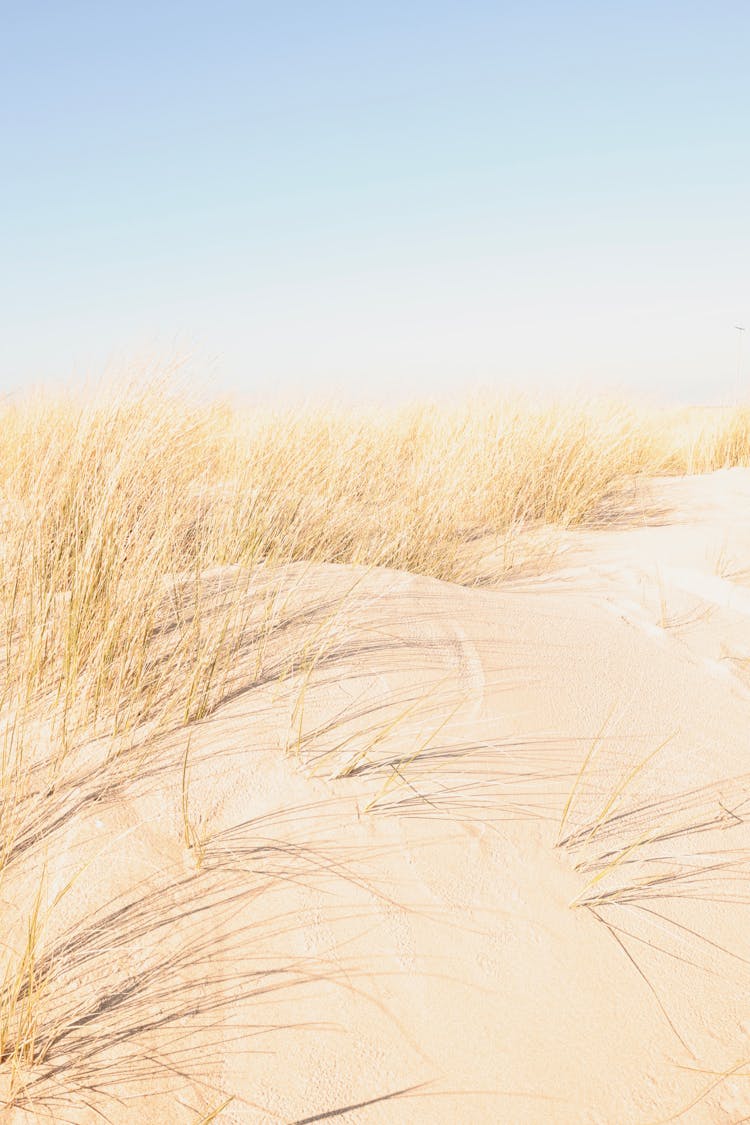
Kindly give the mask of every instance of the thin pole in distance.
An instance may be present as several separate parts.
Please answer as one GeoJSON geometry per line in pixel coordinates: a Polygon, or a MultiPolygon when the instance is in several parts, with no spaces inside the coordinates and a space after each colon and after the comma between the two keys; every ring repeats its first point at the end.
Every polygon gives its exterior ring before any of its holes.
{"type": "Polygon", "coordinates": [[[742,370],[743,348],[743,339],[745,331],[744,325],[735,324],[734,327],[737,331],[737,360],[736,383],[736,398],[739,399],[742,389],[742,370]]]}

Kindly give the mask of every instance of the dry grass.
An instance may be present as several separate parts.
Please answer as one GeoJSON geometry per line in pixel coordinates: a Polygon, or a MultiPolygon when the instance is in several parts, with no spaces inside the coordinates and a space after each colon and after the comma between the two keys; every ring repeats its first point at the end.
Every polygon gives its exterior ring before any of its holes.
{"type": "MultiPolygon", "coordinates": [[[[645,473],[701,471],[750,461],[750,409],[656,415],[607,401],[540,405],[520,400],[474,400],[459,408],[411,407],[385,414],[259,411],[241,418],[223,406],[193,407],[166,381],[133,386],[96,400],[34,398],[4,404],[0,419],[0,794],[15,809],[28,795],[28,778],[42,770],[52,784],[81,731],[124,742],[145,724],[189,723],[206,715],[221,694],[236,651],[253,621],[257,675],[261,677],[265,639],[274,629],[279,607],[270,587],[257,589],[257,573],[294,560],[392,566],[454,581],[475,581],[470,544],[493,536],[510,561],[507,545],[520,528],[606,519],[620,512],[625,485],[645,473]],[[219,599],[207,599],[211,567],[237,566],[219,599]]],[[[12,847],[16,819],[7,816],[0,865],[12,847]]],[[[315,636],[295,663],[315,660],[315,636]]]]}
{"type": "MultiPolygon", "coordinates": [[[[750,462],[750,410],[656,415],[614,403],[537,405],[521,400],[471,402],[460,408],[406,408],[382,415],[326,412],[293,414],[265,410],[240,418],[223,406],[190,406],[167,381],[128,389],[87,403],[68,398],[9,401],[0,410],[0,887],[13,862],[29,863],[28,902],[20,904],[19,938],[0,947],[0,1062],[15,1072],[41,1063],[49,1043],[37,1033],[52,963],[44,957],[42,920],[56,904],[45,884],[45,843],[81,793],[81,777],[100,771],[99,786],[119,784],[123,770],[137,770],[149,738],[203,719],[225,693],[239,647],[252,645],[256,680],[293,671],[302,678],[295,715],[299,750],[306,679],[329,643],[337,607],[318,615],[301,649],[274,663],[267,655],[268,641],[284,618],[284,603],[271,576],[279,565],[299,561],[391,566],[455,581],[475,581],[466,547],[487,535],[505,544],[522,526],[570,525],[617,514],[624,488],[642,474],[702,471],[750,462]],[[216,586],[212,569],[230,567],[216,586]]],[[[190,803],[190,768],[187,749],[181,765],[185,843],[201,868],[206,842],[190,803]]],[[[404,780],[395,767],[378,798],[404,780]]]]}

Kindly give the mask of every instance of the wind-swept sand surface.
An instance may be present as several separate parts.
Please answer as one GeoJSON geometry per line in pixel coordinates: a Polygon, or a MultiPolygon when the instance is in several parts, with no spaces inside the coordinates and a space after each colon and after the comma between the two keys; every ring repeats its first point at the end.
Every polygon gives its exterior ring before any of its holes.
{"type": "MultiPolygon", "coordinates": [[[[198,1123],[227,1100],[221,1122],[425,1122],[580,1123],[741,1122],[750,1109],[750,470],[732,469],[701,477],[653,480],[618,526],[560,533],[544,573],[470,588],[394,571],[295,565],[277,577],[284,618],[278,657],[299,636],[306,659],[259,684],[252,677],[253,652],[240,652],[225,702],[186,737],[172,735],[135,770],[97,789],[99,747],[60,807],[59,828],[46,856],[50,885],[65,891],[49,920],[50,977],[43,1028],[53,1046],[27,1079],[27,1111],[13,1111],[13,1120],[198,1123]]],[[[229,569],[211,575],[215,597],[234,576],[229,569]]]]}

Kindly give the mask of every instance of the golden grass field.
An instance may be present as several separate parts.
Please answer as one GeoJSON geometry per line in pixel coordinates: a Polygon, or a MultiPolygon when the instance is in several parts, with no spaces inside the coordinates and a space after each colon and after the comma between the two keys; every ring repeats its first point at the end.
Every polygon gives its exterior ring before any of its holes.
{"type": "Polygon", "coordinates": [[[0,903],[0,1089],[3,1120],[84,1122],[449,1121],[551,1122],[742,1121],[750,1111],[750,1008],[745,1004],[748,770],[743,754],[750,708],[746,652],[750,408],[660,410],[614,401],[535,402],[521,397],[371,411],[247,409],[195,404],[167,379],[88,398],[37,395],[0,404],[0,903]]]}

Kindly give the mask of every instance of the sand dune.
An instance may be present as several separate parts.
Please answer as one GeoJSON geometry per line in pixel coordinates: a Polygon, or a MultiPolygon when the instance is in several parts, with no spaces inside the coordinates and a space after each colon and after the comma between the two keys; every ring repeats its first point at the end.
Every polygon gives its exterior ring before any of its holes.
{"type": "MultiPolygon", "coordinates": [[[[283,676],[253,677],[253,644],[239,651],[222,704],[189,732],[167,734],[145,762],[112,767],[103,786],[100,746],[60,796],[59,825],[46,844],[47,879],[59,900],[47,920],[43,1060],[24,1076],[24,1107],[7,1112],[11,1120],[198,1122],[219,1108],[226,1123],[284,1121],[581,1123],[740,1122],[750,1113],[750,470],[730,469],[706,476],[652,480],[629,517],[613,528],[560,532],[542,573],[472,588],[387,569],[295,564],[273,575],[285,620],[273,643],[283,676]],[[283,663],[291,651],[310,654],[310,663],[283,663]]],[[[10,903],[28,878],[22,854],[2,890],[10,903]]],[[[206,608],[237,575],[229,567],[209,576],[206,608]]]]}

